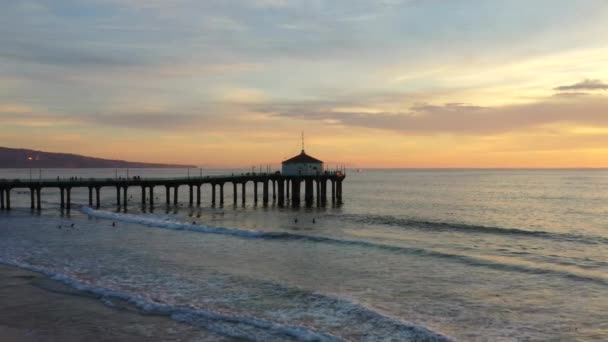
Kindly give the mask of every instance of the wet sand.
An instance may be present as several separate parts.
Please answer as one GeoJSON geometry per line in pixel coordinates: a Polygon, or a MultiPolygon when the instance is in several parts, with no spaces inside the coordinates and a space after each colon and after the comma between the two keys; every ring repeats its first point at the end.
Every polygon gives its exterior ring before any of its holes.
{"type": "Polygon", "coordinates": [[[127,306],[116,308],[104,305],[98,298],[71,288],[59,282],[47,278],[43,275],[18,268],[0,265],[0,341],[8,342],[17,341],[235,341],[204,330],[176,322],[164,316],[144,315],[127,306]]]}

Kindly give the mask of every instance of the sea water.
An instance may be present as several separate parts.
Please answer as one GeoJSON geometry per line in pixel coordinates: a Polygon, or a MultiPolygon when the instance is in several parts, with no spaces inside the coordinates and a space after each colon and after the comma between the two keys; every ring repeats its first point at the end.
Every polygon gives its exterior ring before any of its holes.
{"type": "MultiPolygon", "coordinates": [[[[68,212],[59,210],[59,191],[43,188],[41,212],[29,210],[29,190],[13,189],[11,211],[0,212],[0,262],[40,272],[76,288],[99,295],[103,303],[110,306],[132,305],[141,313],[159,314],[219,335],[253,340],[354,341],[398,340],[439,341],[451,339],[469,341],[536,340],[608,340],[608,170],[365,170],[348,174],[344,183],[344,204],[321,207],[281,208],[273,204],[254,204],[252,182],[247,185],[246,204],[242,205],[239,185],[237,205],[232,204],[232,184],[226,184],[224,207],[211,207],[210,186],[203,186],[201,206],[188,207],[188,187],[180,187],[178,206],[164,204],[165,187],[155,187],[155,208],[141,208],[141,188],[129,188],[127,210],[116,208],[116,189],[102,187],[101,208],[88,208],[88,190],[72,190],[73,208],[68,212]]],[[[31,177],[126,177],[126,170],[82,169],[58,170],[33,171],[31,177]]],[[[240,173],[234,170],[131,169],[128,176],[161,177],[240,173]]],[[[30,178],[30,170],[0,170],[0,179],[30,178]]]]}

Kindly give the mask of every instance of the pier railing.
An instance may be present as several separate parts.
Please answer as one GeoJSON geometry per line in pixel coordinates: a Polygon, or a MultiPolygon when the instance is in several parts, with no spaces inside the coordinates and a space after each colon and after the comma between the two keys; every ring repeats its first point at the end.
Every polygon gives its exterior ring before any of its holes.
{"type": "Polygon", "coordinates": [[[141,187],[141,202],[143,206],[149,205],[154,207],[154,188],[165,186],[166,204],[178,205],[178,187],[183,186],[189,186],[189,205],[201,205],[201,187],[205,185],[211,185],[212,204],[224,205],[224,184],[233,183],[233,202],[237,203],[237,187],[241,184],[241,199],[244,204],[246,200],[246,184],[251,181],[254,186],[254,202],[258,202],[258,185],[262,185],[262,203],[266,205],[270,200],[270,191],[268,187],[272,186],[272,200],[277,202],[281,207],[287,204],[298,206],[301,200],[301,184],[304,183],[304,200],[307,205],[314,203],[316,198],[316,204],[323,205],[327,203],[327,184],[331,182],[331,203],[342,203],[342,185],[345,175],[342,171],[329,171],[313,175],[283,175],[279,172],[271,173],[245,173],[225,175],[215,175],[161,178],[120,177],[108,178],[91,178],[77,177],[42,179],[0,179],[0,209],[11,209],[11,189],[25,188],[30,190],[31,209],[41,209],[41,190],[47,188],[55,188],[60,190],[60,207],[70,209],[71,203],[71,188],[88,188],[90,206],[100,206],[100,190],[105,187],[112,187],[116,189],[116,205],[126,207],[128,199],[127,194],[128,189],[134,187],[141,187]],[[216,187],[219,193],[216,197],[216,187]],[[196,202],[194,195],[196,191],[196,202]]]}

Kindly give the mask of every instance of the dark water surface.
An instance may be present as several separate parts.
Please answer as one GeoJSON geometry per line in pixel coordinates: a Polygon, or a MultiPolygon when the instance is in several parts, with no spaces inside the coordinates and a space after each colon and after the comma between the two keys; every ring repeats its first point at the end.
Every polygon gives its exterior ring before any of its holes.
{"type": "MultiPolygon", "coordinates": [[[[109,306],[132,305],[142,312],[162,314],[218,335],[258,340],[441,340],[445,335],[456,340],[608,340],[608,171],[604,170],[366,170],[349,173],[344,183],[344,205],[337,207],[299,209],[253,206],[253,184],[248,185],[246,206],[239,205],[232,206],[232,186],[225,187],[226,207],[210,207],[210,187],[204,187],[202,207],[189,208],[187,186],[180,189],[181,205],[167,207],[164,203],[164,187],[155,188],[156,208],[141,210],[139,189],[132,187],[127,212],[116,212],[114,189],[102,189],[102,206],[99,210],[76,206],[67,214],[59,211],[59,191],[43,189],[43,211],[32,213],[29,209],[29,192],[13,190],[13,211],[0,213],[0,262],[38,271],[76,287],[102,296],[102,301],[109,306]]],[[[114,170],[90,169],[86,170],[43,170],[43,177],[115,177],[114,170]]],[[[154,177],[185,176],[186,170],[145,170],[130,170],[130,176],[154,177]]],[[[29,178],[29,170],[0,170],[0,178],[29,178]]],[[[73,190],[73,201],[81,205],[87,204],[87,190],[73,190]]],[[[203,174],[234,172],[223,170],[203,174]]]]}

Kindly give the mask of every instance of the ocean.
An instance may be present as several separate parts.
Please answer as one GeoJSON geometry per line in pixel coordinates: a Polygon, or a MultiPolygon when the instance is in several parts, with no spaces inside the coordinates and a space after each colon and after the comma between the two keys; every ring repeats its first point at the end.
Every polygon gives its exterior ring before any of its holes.
{"type": "MultiPolygon", "coordinates": [[[[89,208],[87,189],[73,190],[71,212],[60,211],[58,190],[43,189],[41,212],[29,210],[29,191],[12,190],[12,211],[0,211],[0,263],[38,272],[79,290],[94,293],[105,306],[121,309],[127,307],[142,315],[159,315],[206,332],[208,336],[260,341],[379,341],[419,341],[608,340],[608,170],[349,170],[343,185],[344,203],[340,206],[285,208],[253,204],[253,185],[249,182],[246,202],[233,205],[231,184],[225,188],[225,207],[211,207],[210,187],[203,187],[201,207],[189,207],[187,186],[180,188],[180,205],[164,205],[164,187],[155,188],[155,208],[141,208],[139,188],[130,189],[127,211],[117,210],[115,189],[102,188],[101,209],[89,208]]],[[[90,169],[56,169],[31,172],[33,178],[126,176],[126,170],[90,169]]],[[[130,169],[129,176],[154,177],[187,176],[187,169],[130,169]]],[[[0,179],[30,178],[30,170],[0,169],[0,179]]],[[[202,170],[203,175],[241,172],[237,170],[202,170]]],[[[71,322],[58,322],[69,329],[71,322]]],[[[201,172],[190,170],[192,177],[201,172]]]]}

